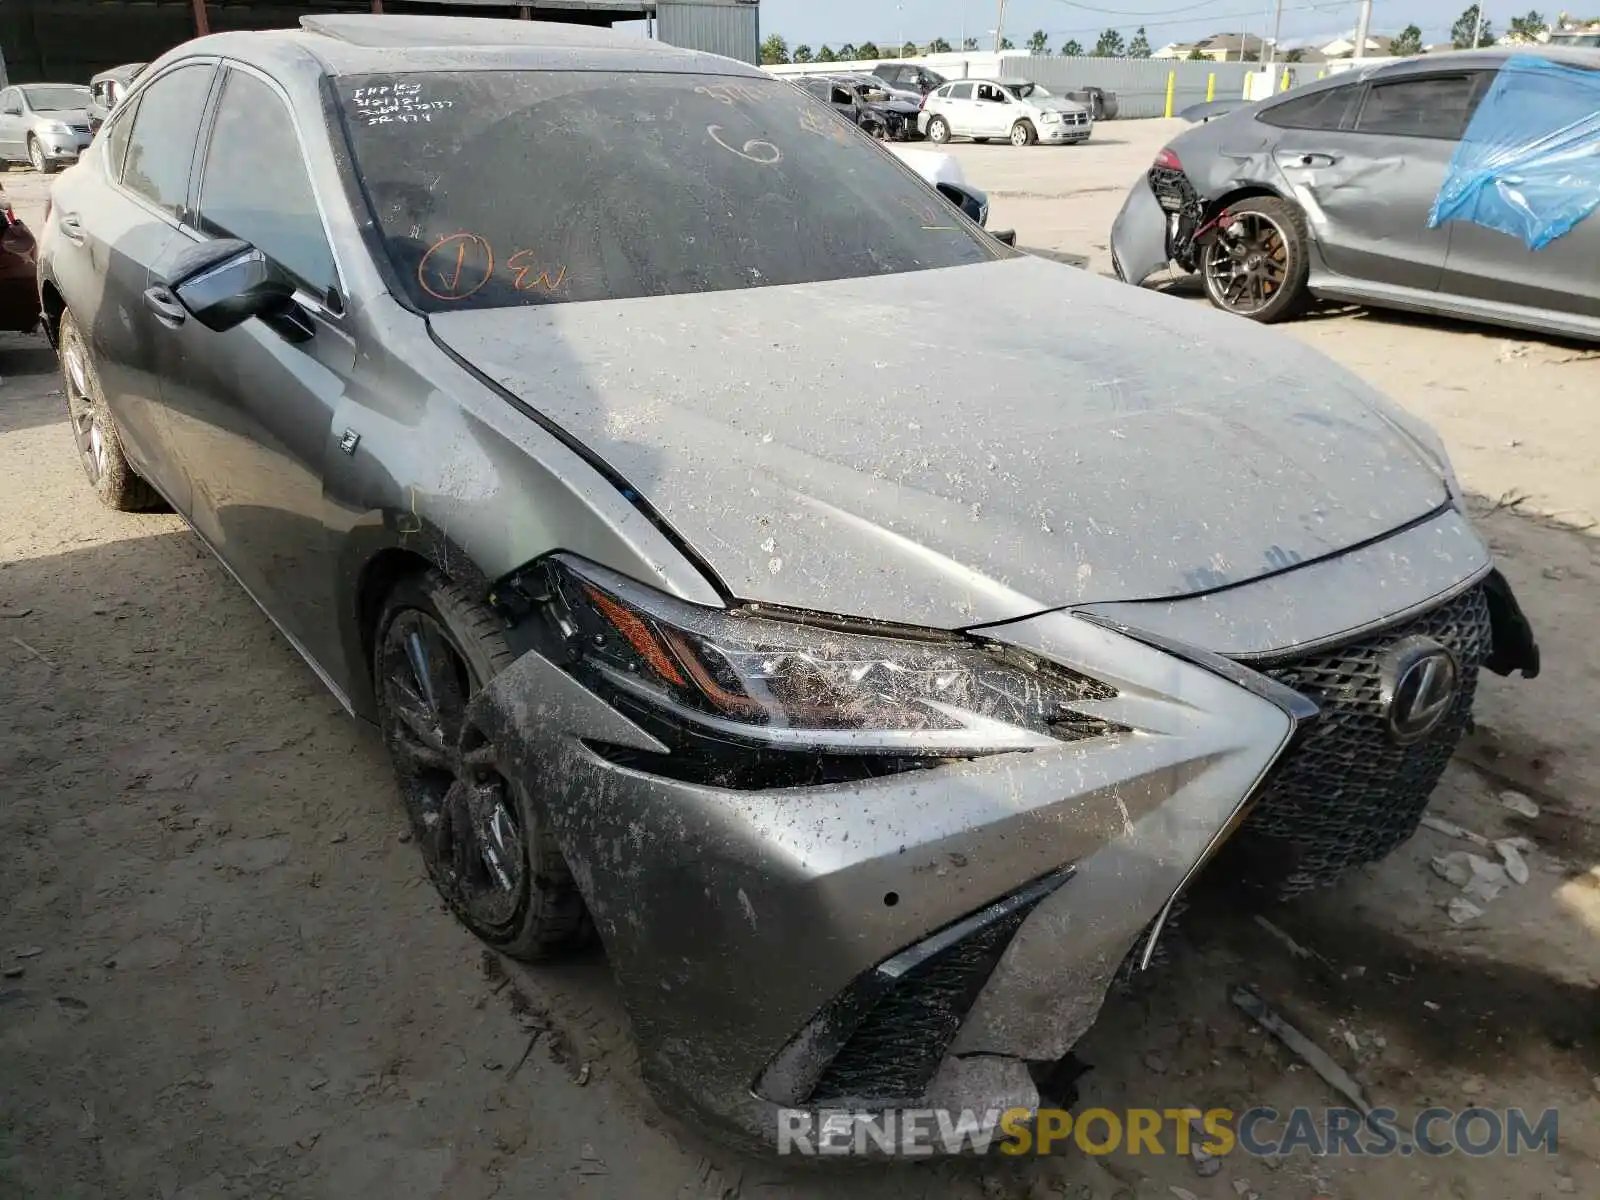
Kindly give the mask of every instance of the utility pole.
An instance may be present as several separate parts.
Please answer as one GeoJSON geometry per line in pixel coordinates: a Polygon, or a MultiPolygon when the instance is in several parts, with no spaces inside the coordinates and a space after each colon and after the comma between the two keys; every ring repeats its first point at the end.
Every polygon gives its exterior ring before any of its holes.
{"type": "Polygon", "coordinates": [[[1369,35],[1372,11],[1372,0],[1362,0],[1356,33],[1353,57],[1358,60],[1366,57],[1366,48],[1369,35]]]}
{"type": "Polygon", "coordinates": [[[1001,51],[1004,39],[1003,30],[1004,21],[1008,0],[998,0],[994,47],[994,51],[997,55],[1001,51]]]}
{"type": "Polygon", "coordinates": [[[1283,8],[1283,0],[1276,0],[1275,14],[1272,29],[1271,56],[1270,63],[1275,65],[1277,60],[1283,8]]]}
{"type": "Polygon", "coordinates": [[[1483,7],[1481,2],[1475,5],[1475,20],[1472,44],[1472,49],[1476,50],[1479,46],[1483,23],[1483,7]]]}

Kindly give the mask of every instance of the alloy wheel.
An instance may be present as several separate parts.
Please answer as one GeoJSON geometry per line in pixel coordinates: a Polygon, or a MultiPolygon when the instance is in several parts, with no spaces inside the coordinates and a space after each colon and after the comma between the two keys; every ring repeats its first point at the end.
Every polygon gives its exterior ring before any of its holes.
{"type": "Polygon", "coordinates": [[[527,893],[528,856],[517,804],[507,783],[493,766],[494,748],[467,726],[465,709],[478,684],[463,654],[440,622],[422,610],[408,608],[395,616],[385,631],[379,659],[379,682],[384,697],[385,735],[393,757],[405,803],[432,877],[444,896],[479,931],[509,926],[517,917],[527,893]]]}
{"type": "Polygon", "coordinates": [[[1288,274],[1288,247],[1284,232],[1272,219],[1262,213],[1242,213],[1228,222],[1206,247],[1203,265],[1207,285],[1222,308],[1239,315],[1253,315],[1263,310],[1284,285],[1288,274]]]}
{"type": "Polygon", "coordinates": [[[109,470],[109,443],[105,410],[101,399],[97,396],[90,376],[82,342],[75,336],[63,341],[61,352],[68,410],[74,436],[90,484],[98,486],[109,470]]]}
{"type": "Polygon", "coordinates": [[[43,174],[46,170],[47,164],[40,144],[37,139],[30,137],[28,144],[29,161],[35,171],[43,174]]]}

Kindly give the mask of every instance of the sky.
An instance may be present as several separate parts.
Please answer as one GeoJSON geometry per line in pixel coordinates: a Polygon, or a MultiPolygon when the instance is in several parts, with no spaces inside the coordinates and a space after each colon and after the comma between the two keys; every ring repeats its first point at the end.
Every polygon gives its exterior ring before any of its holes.
{"type": "MultiPolygon", "coordinates": [[[[1004,34],[1020,46],[1036,28],[1049,32],[1052,53],[1070,38],[1090,45],[1104,27],[1116,27],[1127,37],[1142,24],[1153,48],[1175,41],[1191,41],[1214,32],[1244,31],[1270,37],[1274,4],[1260,0],[1008,0],[1004,34]]],[[[997,0],[761,0],[760,17],[762,35],[781,34],[791,47],[871,40],[885,45],[944,37],[956,46],[962,34],[979,39],[981,49],[992,49],[997,0]]],[[[1413,22],[1422,29],[1425,43],[1447,40],[1450,27],[1471,0],[1375,0],[1371,32],[1393,34],[1413,22]]],[[[1329,38],[1355,28],[1360,0],[1283,0],[1281,35],[1285,42],[1329,38]]],[[[1502,11],[1490,0],[1483,9],[1496,34],[1504,31],[1510,16],[1527,12],[1527,7],[1502,11]]]]}

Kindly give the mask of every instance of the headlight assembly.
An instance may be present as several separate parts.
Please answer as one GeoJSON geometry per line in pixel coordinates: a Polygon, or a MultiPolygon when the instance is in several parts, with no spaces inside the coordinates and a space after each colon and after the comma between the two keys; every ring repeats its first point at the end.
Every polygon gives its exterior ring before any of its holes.
{"type": "Polygon", "coordinates": [[[741,610],[713,609],[685,603],[580,560],[558,555],[540,564],[543,579],[523,578],[523,593],[535,592],[568,657],[567,668],[593,687],[694,733],[769,749],[827,754],[949,758],[1042,748],[1110,731],[1112,726],[1077,707],[1116,695],[1109,686],[1026,654],[964,637],[930,633],[924,638],[861,632],[741,610]]]}

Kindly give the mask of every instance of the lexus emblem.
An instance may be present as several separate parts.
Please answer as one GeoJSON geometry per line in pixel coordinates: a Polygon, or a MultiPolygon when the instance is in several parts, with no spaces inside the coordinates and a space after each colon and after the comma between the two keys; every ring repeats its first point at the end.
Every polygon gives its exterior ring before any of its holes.
{"type": "Polygon", "coordinates": [[[1449,650],[1428,637],[1414,636],[1400,640],[1386,655],[1381,666],[1382,701],[1391,740],[1400,745],[1409,745],[1421,740],[1434,731],[1454,707],[1460,690],[1460,671],[1456,660],[1449,650]]]}

